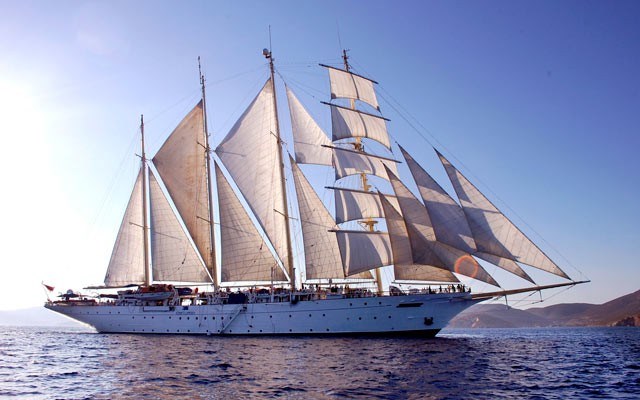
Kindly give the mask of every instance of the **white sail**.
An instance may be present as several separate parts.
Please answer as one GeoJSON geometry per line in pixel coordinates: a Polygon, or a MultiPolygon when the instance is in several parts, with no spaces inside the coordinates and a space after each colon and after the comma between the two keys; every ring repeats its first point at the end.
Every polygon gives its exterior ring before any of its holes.
{"type": "Polygon", "coordinates": [[[373,81],[350,72],[327,66],[325,66],[329,72],[331,91],[331,96],[333,99],[338,98],[345,98],[363,101],[369,104],[373,107],[379,110],[379,106],[373,85],[373,81]]]}
{"type": "MultiPolygon", "coordinates": [[[[358,219],[379,218],[384,217],[383,208],[377,193],[359,190],[335,187],[331,187],[334,191],[336,214],[336,223],[342,223],[358,219]]],[[[399,206],[394,196],[389,196],[388,199],[398,210],[399,206]]]]}
{"type": "Polygon", "coordinates": [[[434,225],[435,234],[438,241],[449,245],[470,253],[475,253],[476,249],[474,240],[465,215],[462,209],[442,188],[412,157],[405,149],[399,146],[414,179],[417,185],[425,206],[434,225]]]}
{"type": "Polygon", "coordinates": [[[414,253],[414,262],[439,267],[497,286],[498,284],[470,254],[436,241],[436,237],[430,217],[427,210],[411,192],[391,171],[387,170],[392,185],[396,194],[401,211],[407,225],[409,235],[414,253]],[[440,262],[434,263],[434,254],[440,262]]]}
{"type": "Polygon", "coordinates": [[[368,138],[378,142],[390,149],[391,146],[384,118],[370,114],[330,104],[331,109],[332,129],[333,141],[347,138],[360,137],[368,138]]]}
{"type": "Polygon", "coordinates": [[[500,257],[514,260],[568,279],[570,278],[552,261],[505,216],[443,156],[436,151],[457,194],[468,221],[479,251],[500,257]]]}
{"type": "Polygon", "coordinates": [[[404,219],[394,206],[389,202],[389,197],[380,193],[379,196],[381,204],[384,209],[385,216],[390,242],[392,248],[395,280],[411,280],[434,281],[457,282],[459,281],[450,271],[429,265],[416,264],[413,259],[413,252],[410,240],[404,219]]]}
{"type": "Polygon", "coordinates": [[[392,260],[391,246],[389,240],[389,236],[383,232],[376,232],[337,230],[336,235],[347,277],[372,269],[391,264],[392,260]]]}
{"type": "Polygon", "coordinates": [[[153,163],[178,211],[208,269],[213,271],[213,263],[211,251],[212,247],[210,231],[213,221],[209,222],[209,197],[207,181],[206,160],[206,151],[203,147],[205,141],[203,123],[203,106],[201,100],[175,129],[167,139],[153,159],[153,163]]]}
{"type": "Polygon", "coordinates": [[[279,163],[280,145],[276,136],[276,112],[273,97],[273,87],[269,78],[260,92],[216,149],[217,154],[246,200],[258,221],[269,238],[285,268],[288,269],[288,243],[286,233],[286,207],[284,203],[281,183],[284,179],[279,163]]]}
{"type": "Polygon", "coordinates": [[[473,255],[490,263],[497,266],[526,280],[534,284],[535,282],[516,262],[510,259],[499,257],[494,255],[481,252],[475,252],[473,255]]]}
{"type": "Polygon", "coordinates": [[[463,210],[444,190],[413,158],[406,150],[399,146],[410,170],[416,182],[432,223],[438,241],[478,257],[522,278],[534,283],[532,279],[517,263],[512,260],[484,253],[477,251],[474,238],[463,210]]]}
{"type": "Polygon", "coordinates": [[[225,177],[216,163],[215,168],[218,191],[218,199],[220,210],[220,236],[221,258],[221,281],[226,282],[251,281],[285,281],[286,277],[278,265],[276,260],[270,251],[225,177]]]}
{"type": "Polygon", "coordinates": [[[154,281],[199,282],[211,283],[211,278],[184,231],[153,173],[149,170],[150,216],[150,235],[153,277],[154,281]]]}
{"type": "Polygon", "coordinates": [[[329,138],[310,115],[290,89],[287,86],[286,90],[291,118],[292,131],[294,140],[295,159],[299,163],[316,164],[332,166],[332,152],[330,148],[322,146],[330,146],[331,142],[329,138]]]}
{"type": "Polygon", "coordinates": [[[335,169],[335,174],[336,180],[351,175],[363,173],[380,177],[388,180],[384,167],[386,166],[392,171],[397,174],[397,169],[396,162],[391,160],[364,153],[357,151],[339,148],[333,148],[333,161],[335,169]]]}
{"type": "Polygon", "coordinates": [[[122,221],[116,239],[107,270],[104,282],[106,286],[121,286],[131,284],[139,284],[143,283],[145,279],[143,226],[144,226],[142,209],[143,171],[140,169],[122,221]]]}
{"type": "Polygon", "coordinates": [[[306,279],[344,278],[345,275],[335,233],[328,231],[335,228],[335,222],[328,211],[311,186],[296,163],[291,160],[293,174],[299,206],[304,246],[306,279]]]}

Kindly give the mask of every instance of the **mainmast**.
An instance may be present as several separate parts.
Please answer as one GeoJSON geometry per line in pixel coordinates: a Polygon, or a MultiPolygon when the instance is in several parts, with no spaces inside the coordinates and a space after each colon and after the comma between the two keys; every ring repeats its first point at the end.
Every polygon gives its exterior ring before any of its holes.
{"type": "MultiPolygon", "coordinates": [[[[375,268],[375,278],[377,286],[377,291],[378,295],[382,295],[384,291],[381,276],[380,268],[375,268]]],[[[365,220],[358,221],[363,225],[371,232],[375,232],[375,225],[379,222],[372,218],[368,218],[365,220]]],[[[366,173],[362,172],[360,176],[362,186],[362,190],[368,192],[371,186],[368,183],[368,179],[366,173]]],[[[364,146],[362,142],[361,137],[357,137],[352,144],[355,151],[364,152],[364,146]]],[[[347,50],[343,48],[343,54],[342,56],[346,72],[350,72],[350,67],[348,60],[347,50]]],[[[354,99],[350,99],[351,110],[356,110],[355,101],[354,99]]]]}
{"type": "Polygon", "coordinates": [[[207,266],[208,269],[213,281],[214,290],[218,291],[219,285],[218,276],[216,267],[215,248],[215,238],[213,212],[213,205],[211,179],[210,157],[211,149],[209,143],[209,135],[207,123],[206,101],[205,82],[205,78],[201,70],[200,57],[198,57],[198,64],[202,94],[203,112],[203,122],[205,155],[207,176],[208,202],[208,207],[209,213],[208,218],[209,222],[210,242],[210,253],[211,265],[207,266]]]}
{"type": "Polygon", "coordinates": [[[144,274],[144,285],[149,286],[151,283],[151,277],[149,261],[148,236],[148,227],[149,229],[147,213],[147,171],[144,136],[144,124],[143,115],[141,115],[141,123],[140,127],[141,131],[141,158],[142,180],[142,200],[143,230],[144,274]]]}
{"type": "Polygon", "coordinates": [[[293,263],[292,246],[289,222],[288,207],[287,195],[284,175],[284,164],[282,150],[282,143],[280,133],[275,86],[273,57],[270,49],[264,49],[263,54],[269,61],[271,82],[272,88],[273,101],[275,112],[275,124],[276,130],[275,134],[279,146],[278,155],[278,163],[281,170],[281,174],[282,178],[280,183],[281,185],[282,198],[284,206],[284,210],[282,210],[282,214],[286,221],[285,226],[286,239],[287,243],[288,272],[291,282],[291,290],[296,291],[296,281],[295,268],[293,263]]]}

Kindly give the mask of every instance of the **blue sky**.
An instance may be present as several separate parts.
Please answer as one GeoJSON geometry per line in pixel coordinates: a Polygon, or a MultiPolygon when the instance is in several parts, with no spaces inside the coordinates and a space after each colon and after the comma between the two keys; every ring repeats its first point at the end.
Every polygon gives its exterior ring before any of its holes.
{"type": "Polygon", "coordinates": [[[197,57],[201,55],[208,82],[208,108],[214,145],[220,141],[268,76],[261,49],[269,46],[269,24],[272,30],[272,45],[277,69],[327,131],[329,126],[328,111],[319,103],[327,89],[326,73],[316,63],[339,63],[341,48],[349,48],[355,70],[380,82],[383,114],[391,119],[390,132],[442,183],[445,174],[423,136],[433,143],[575,279],[581,278],[574,266],[593,282],[560,294],[551,300],[600,303],[640,288],[640,263],[636,254],[640,246],[638,199],[640,188],[639,133],[640,77],[640,6],[637,2],[539,1],[446,1],[200,2],[138,1],[88,2],[0,1],[0,134],[3,142],[0,174],[5,187],[0,203],[4,229],[1,235],[5,287],[0,302],[2,308],[37,305],[43,298],[38,285],[42,279],[63,289],[101,282],[136,170],[139,114],[146,114],[149,154],[153,154],[183,115],[198,99],[197,57]],[[391,100],[419,122],[420,135],[386,101],[391,100]]]}

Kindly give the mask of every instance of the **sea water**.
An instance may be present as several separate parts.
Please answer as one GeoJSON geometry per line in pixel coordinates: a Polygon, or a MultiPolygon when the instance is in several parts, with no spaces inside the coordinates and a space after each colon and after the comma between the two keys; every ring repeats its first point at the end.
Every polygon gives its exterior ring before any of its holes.
{"type": "Polygon", "coordinates": [[[258,398],[325,399],[339,398],[422,399],[578,399],[599,398],[640,399],[640,328],[587,328],[446,330],[434,339],[281,337],[220,337],[163,335],[99,334],[85,329],[24,328],[0,328],[0,397],[32,399],[215,399],[258,398]]]}

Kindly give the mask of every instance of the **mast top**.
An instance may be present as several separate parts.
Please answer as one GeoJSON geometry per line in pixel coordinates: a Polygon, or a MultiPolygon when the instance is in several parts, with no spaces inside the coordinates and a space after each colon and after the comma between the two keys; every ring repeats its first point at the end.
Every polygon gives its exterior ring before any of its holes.
{"type": "Polygon", "coordinates": [[[346,72],[350,72],[350,66],[348,62],[348,60],[349,56],[347,55],[348,49],[343,49],[343,54],[342,56],[346,72]]]}

